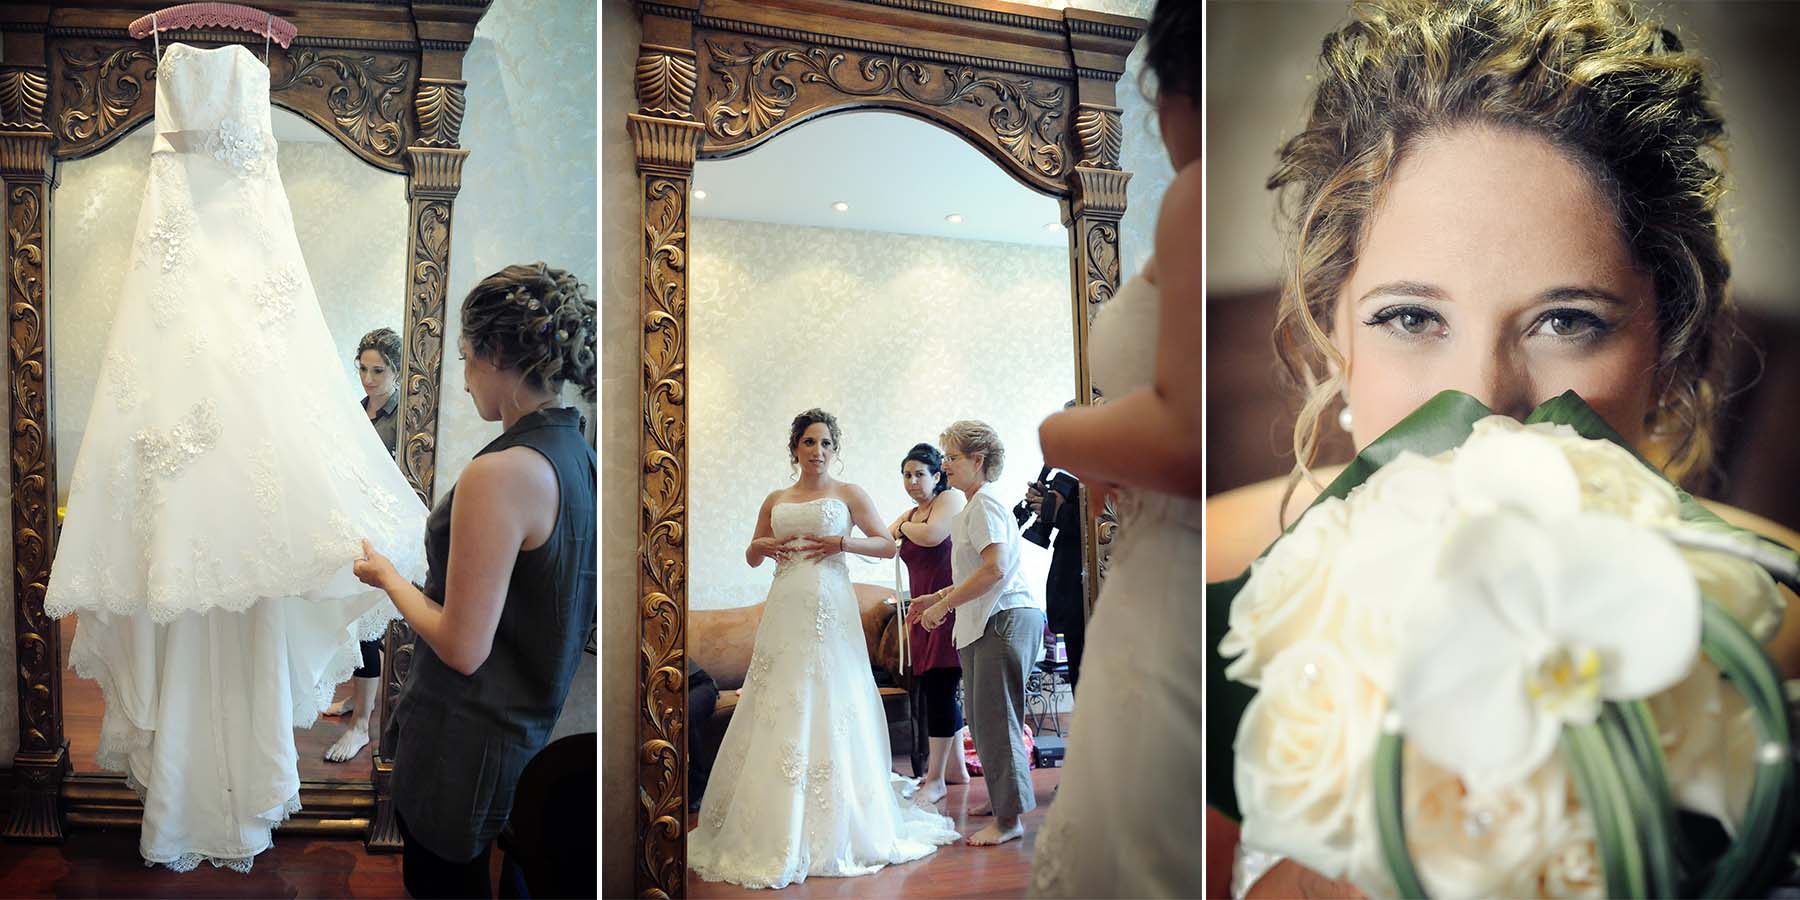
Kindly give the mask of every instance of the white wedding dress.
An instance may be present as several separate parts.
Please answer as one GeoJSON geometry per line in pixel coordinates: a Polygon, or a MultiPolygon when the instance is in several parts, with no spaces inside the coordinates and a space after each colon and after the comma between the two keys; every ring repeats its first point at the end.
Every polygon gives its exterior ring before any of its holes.
{"type": "MultiPolygon", "coordinates": [[[[1063,776],[1036,845],[1033,861],[1033,895],[1057,897],[1188,897],[1202,894],[1204,796],[1201,783],[1204,744],[1202,694],[1206,661],[1201,522],[1202,501],[1126,488],[1118,495],[1119,534],[1088,630],[1063,776]]],[[[1100,310],[1090,332],[1089,359],[1095,386],[1113,399],[1153,383],[1160,303],[1157,287],[1136,275],[1100,310]]]]}
{"type": "Polygon", "coordinates": [[[126,775],[145,803],[139,852],[146,861],[185,871],[204,859],[243,871],[271,842],[271,829],[300,808],[294,727],[307,727],[360,660],[356,639],[378,637],[397,612],[384,594],[361,584],[351,572],[365,536],[409,578],[422,577],[424,508],[366,420],[343,398],[354,394],[319,310],[276,167],[267,67],[241,45],[203,50],[175,43],[158,60],[151,175],[91,414],[78,454],[46,596],[45,612],[57,618],[79,613],[69,665],[99,683],[105,698],[98,762],[126,775]]]}
{"type": "MultiPolygon", "coordinates": [[[[769,592],[740,701],[735,708],[704,796],[698,825],[689,835],[688,864],[700,878],[760,888],[778,888],[816,876],[859,876],[923,857],[960,837],[951,820],[904,799],[911,782],[893,773],[886,719],[873,677],[857,602],[842,553],[820,562],[793,560],[779,565],[769,592]]],[[[833,497],[803,503],[780,503],[770,513],[775,537],[848,535],[851,522],[847,505],[833,497]]]]}

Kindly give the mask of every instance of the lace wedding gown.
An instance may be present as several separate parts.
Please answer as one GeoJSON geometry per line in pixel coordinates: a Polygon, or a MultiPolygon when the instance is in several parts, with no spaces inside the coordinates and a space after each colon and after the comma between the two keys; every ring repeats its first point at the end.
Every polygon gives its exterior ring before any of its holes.
{"type": "MultiPolygon", "coordinates": [[[[1033,854],[1033,895],[1064,897],[1198,897],[1203,890],[1201,829],[1205,811],[1201,779],[1204,740],[1201,696],[1205,667],[1201,501],[1128,488],[1118,495],[1120,531],[1088,631],[1079,689],[1069,733],[1064,774],[1033,854]]],[[[1112,398],[1153,383],[1160,299],[1156,288],[1139,276],[1130,279],[1100,312],[1090,331],[1090,359],[1095,385],[1112,398]]]]}
{"type": "MultiPolygon", "coordinates": [[[[689,865],[702,879],[775,889],[816,876],[870,875],[888,864],[916,860],[961,837],[950,819],[905,801],[910,781],[892,773],[886,718],[873,680],[859,609],[842,554],[818,562],[794,560],[778,565],[766,602],[742,696],[733,714],[704,796],[698,825],[689,837],[689,865]]],[[[777,504],[770,514],[775,537],[847,535],[851,524],[848,506],[833,497],[806,502],[777,504]]]]}
{"type": "Polygon", "coordinates": [[[342,398],[354,395],[319,310],[278,173],[270,125],[268,69],[241,45],[203,50],[175,43],[159,59],[151,171],[127,274],[80,450],[46,595],[45,612],[57,618],[79,613],[69,665],[101,686],[105,700],[98,763],[126,774],[145,806],[140,844],[143,859],[185,871],[205,859],[243,871],[271,842],[271,829],[300,808],[294,727],[306,727],[360,661],[357,639],[378,637],[397,612],[383,594],[359,583],[350,571],[365,536],[408,577],[422,577],[424,508],[367,422],[342,398]]]}

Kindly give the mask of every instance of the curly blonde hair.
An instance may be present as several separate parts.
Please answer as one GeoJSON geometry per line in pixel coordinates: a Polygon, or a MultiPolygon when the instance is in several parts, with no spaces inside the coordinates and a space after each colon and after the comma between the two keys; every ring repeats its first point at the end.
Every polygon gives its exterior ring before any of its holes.
{"type": "Polygon", "coordinates": [[[1661,24],[1638,14],[1627,0],[1357,0],[1349,23],[1324,40],[1306,128],[1282,145],[1268,188],[1280,192],[1290,242],[1274,334],[1277,353],[1304,397],[1292,439],[1296,462],[1289,493],[1317,460],[1321,417],[1342,387],[1346,363],[1328,332],[1342,286],[1352,271],[1370,218],[1402,156],[1424,137],[1458,127],[1486,124],[1544,137],[1593,176],[1637,262],[1654,275],[1659,352],[1650,433],[1671,442],[1664,469],[1677,481],[1711,466],[1724,345],[1731,332],[1726,286],[1730,273],[1718,215],[1724,188],[1724,123],[1705,82],[1702,60],[1661,24]]]}
{"type": "Polygon", "coordinates": [[[973,420],[958,420],[947,427],[940,436],[940,444],[948,451],[954,451],[966,456],[982,454],[982,476],[985,483],[993,483],[1001,477],[1005,462],[1005,449],[996,431],[984,422],[973,420]]]}

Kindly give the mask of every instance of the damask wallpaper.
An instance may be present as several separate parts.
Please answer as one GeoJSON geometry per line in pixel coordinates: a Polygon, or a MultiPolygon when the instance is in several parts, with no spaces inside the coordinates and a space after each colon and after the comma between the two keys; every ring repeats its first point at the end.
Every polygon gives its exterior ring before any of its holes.
{"type": "MultiPolygon", "coordinates": [[[[773,567],[748,568],[742,556],[766,493],[793,482],[786,447],[792,416],[816,405],[836,416],[844,435],[839,478],[865,488],[886,524],[912,505],[898,478],[901,459],[916,442],[937,443],[944,426],[963,417],[986,421],[997,430],[1006,448],[1006,470],[996,488],[1009,505],[1018,501],[1041,463],[1036,426],[1076,394],[1067,250],[1061,248],[697,218],[691,236],[689,431],[689,604],[694,609],[724,608],[762,602],[773,567]]],[[[893,562],[848,557],[853,580],[892,585],[893,562]]],[[[1023,562],[1027,583],[1042,591],[1049,552],[1026,543],[1023,562]]]]}
{"type": "MultiPolygon", "coordinates": [[[[620,838],[610,847],[624,847],[626,838],[635,833],[636,785],[637,598],[639,375],[638,281],[639,277],[639,203],[634,146],[626,128],[626,114],[635,111],[635,62],[642,29],[630,0],[603,0],[601,34],[601,191],[609,200],[600,210],[602,281],[599,292],[602,339],[600,364],[601,430],[600,577],[601,629],[599,640],[602,667],[613,675],[601,683],[601,833],[620,838]]],[[[600,896],[632,896],[634,854],[615,850],[602,854],[600,896]]]]}

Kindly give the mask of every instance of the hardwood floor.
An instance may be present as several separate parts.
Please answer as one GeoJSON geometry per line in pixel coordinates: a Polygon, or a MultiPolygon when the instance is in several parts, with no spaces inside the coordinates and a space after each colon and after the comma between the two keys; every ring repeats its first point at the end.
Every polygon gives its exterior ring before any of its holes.
{"type": "MultiPolygon", "coordinates": [[[[113,774],[99,768],[96,759],[103,707],[102,693],[97,682],[79,677],[72,669],[63,670],[63,710],[65,735],[70,745],[70,758],[75,772],[83,775],[113,774]]],[[[368,746],[344,764],[324,761],[323,753],[337,738],[347,723],[345,718],[328,718],[321,716],[311,729],[295,729],[299,774],[303,781],[368,781],[372,775],[368,746]]],[[[63,621],[61,629],[62,658],[66,663],[79,615],[63,621]]],[[[371,744],[380,736],[381,716],[379,704],[370,724],[371,744]]],[[[337,698],[347,697],[350,691],[350,682],[338,687],[337,698]]]]}
{"type": "Polygon", "coordinates": [[[366,854],[360,841],[276,835],[273,848],[258,857],[250,874],[243,874],[205,864],[188,873],[175,873],[163,867],[145,868],[137,854],[138,833],[134,830],[76,831],[63,845],[33,845],[0,843],[0,897],[294,898],[307,897],[385,898],[404,897],[400,854],[366,854]]]}
{"type": "MultiPolygon", "coordinates": [[[[692,898],[794,897],[841,898],[908,897],[935,898],[1013,898],[1025,896],[1029,886],[1032,852],[1062,772],[1061,768],[1035,769],[1031,775],[1038,807],[1023,816],[1026,832],[1024,838],[996,847],[973,847],[960,843],[944,846],[927,858],[907,864],[888,867],[872,875],[854,878],[813,877],[777,892],[744,889],[727,883],[707,882],[689,873],[688,892],[692,898]]],[[[987,802],[987,793],[983,779],[975,776],[967,785],[952,785],[940,811],[952,817],[965,836],[992,821],[989,817],[969,816],[967,811],[987,802]]],[[[909,772],[911,767],[904,757],[895,757],[894,771],[909,772]]],[[[694,827],[697,817],[690,814],[688,827],[694,827]]]]}

